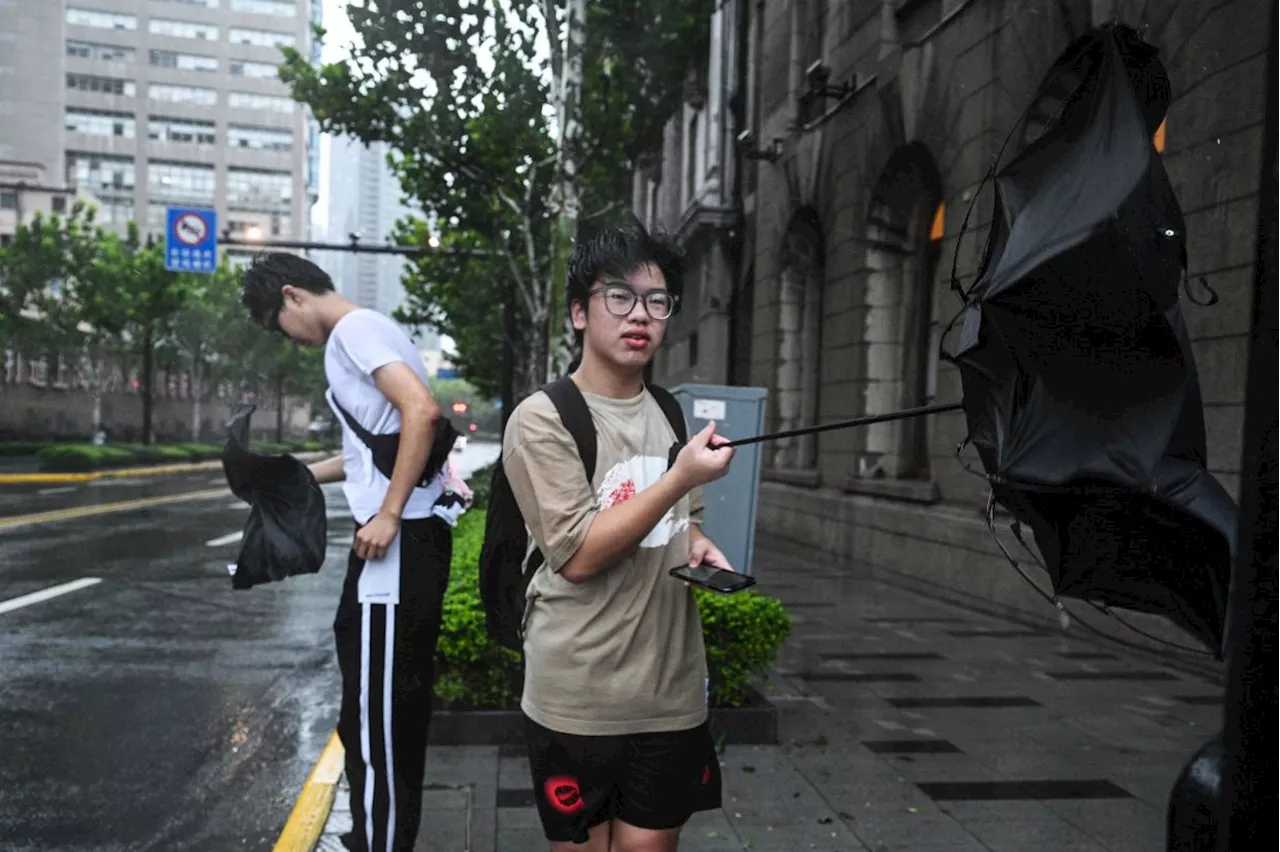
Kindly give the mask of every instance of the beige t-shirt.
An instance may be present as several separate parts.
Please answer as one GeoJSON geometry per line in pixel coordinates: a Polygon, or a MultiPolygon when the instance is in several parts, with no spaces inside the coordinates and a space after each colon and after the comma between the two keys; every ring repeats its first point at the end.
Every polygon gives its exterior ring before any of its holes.
{"type": "Polygon", "coordinates": [[[583,392],[597,431],[597,464],[590,488],[574,442],[546,393],[535,393],[515,409],[505,431],[503,457],[504,469],[529,531],[531,548],[536,545],[546,559],[530,580],[524,630],[525,674],[522,709],[537,724],[562,733],[597,736],[683,730],[699,726],[707,717],[707,668],[699,615],[692,592],[668,571],[687,562],[690,548],[688,526],[701,521],[702,489],[695,489],[677,503],[629,556],[580,585],[564,579],[558,572],[579,549],[597,513],[632,497],[664,475],[675,434],[657,402],[647,393],[620,401],[583,392]]]}

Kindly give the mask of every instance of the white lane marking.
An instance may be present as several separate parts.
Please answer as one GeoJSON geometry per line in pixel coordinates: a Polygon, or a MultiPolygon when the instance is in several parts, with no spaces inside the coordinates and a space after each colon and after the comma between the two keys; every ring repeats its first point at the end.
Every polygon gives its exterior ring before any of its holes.
{"type": "Polygon", "coordinates": [[[243,536],[243,531],[238,531],[207,541],[205,544],[210,547],[217,547],[227,545],[241,540],[243,536]]]}
{"type": "Polygon", "coordinates": [[[5,601],[0,602],[0,615],[8,612],[95,585],[102,582],[101,578],[87,577],[78,580],[65,583],[5,601]]]}
{"type": "Polygon", "coordinates": [[[39,489],[37,493],[41,495],[50,495],[68,493],[78,490],[78,486],[61,486],[59,487],[52,487],[39,489]]]}

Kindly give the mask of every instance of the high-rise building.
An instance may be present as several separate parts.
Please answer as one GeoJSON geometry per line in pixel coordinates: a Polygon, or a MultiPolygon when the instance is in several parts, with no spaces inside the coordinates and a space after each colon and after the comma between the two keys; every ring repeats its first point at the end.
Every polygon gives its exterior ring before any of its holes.
{"type": "MultiPolygon", "coordinates": [[[[353,137],[331,138],[329,163],[327,236],[331,242],[349,242],[353,234],[366,244],[392,242],[396,221],[415,212],[403,203],[399,181],[387,164],[388,144],[380,142],[366,145],[353,137]]],[[[401,280],[405,264],[404,258],[398,255],[345,252],[341,254],[334,252],[328,262],[335,282],[344,295],[363,306],[389,315],[403,303],[405,296],[401,280]]]]}
{"type": "Polygon", "coordinates": [[[0,102],[0,160],[39,165],[48,183],[60,183],[92,193],[99,201],[99,222],[120,232],[132,218],[143,232],[163,238],[166,205],[215,207],[220,231],[253,238],[300,238],[308,232],[309,208],[319,190],[313,151],[319,135],[305,108],[293,101],[277,73],[282,46],[296,47],[306,58],[314,55],[310,26],[319,17],[318,0],[0,0],[0,67],[0,102]]]}

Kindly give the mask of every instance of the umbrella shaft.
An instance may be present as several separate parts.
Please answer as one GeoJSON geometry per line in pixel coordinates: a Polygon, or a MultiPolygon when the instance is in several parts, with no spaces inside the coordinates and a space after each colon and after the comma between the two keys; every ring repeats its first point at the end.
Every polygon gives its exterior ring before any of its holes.
{"type": "Polygon", "coordinates": [[[884,414],[873,415],[827,424],[745,438],[718,445],[732,447],[835,430],[875,424],[959,410],[963,407],[961,403],[949,403],[912,408],[884,414]]]}

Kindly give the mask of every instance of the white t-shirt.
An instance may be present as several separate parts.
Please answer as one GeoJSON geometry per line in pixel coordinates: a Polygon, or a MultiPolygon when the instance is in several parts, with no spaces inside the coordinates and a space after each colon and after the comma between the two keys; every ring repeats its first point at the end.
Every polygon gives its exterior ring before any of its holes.
{"type": "MultiPolygon", "coordinates": [[[[372,310],[358,309],[341,318],[330,333],[325,352],[325,371],[330,390],[338,403],[372,434],[398,433],[401,425],[400,413],[377,387],[372,375],[378,368],[396,361],[405,362],[428,387],[428,376],[413,342],[397,324],[387,317],[372,310]]],[[[334,412],[342,426],[343,442],[344,491],[355,520],[363,525],[380,510],[390,483],[374,466],[371,451],[350,428],[335,407],[334,412]]],[[[428,486],[414,489],[401,513],[404,520],[431,517],[435,503],[442,493],[442,478],[438,475],[428,486]]]]}

